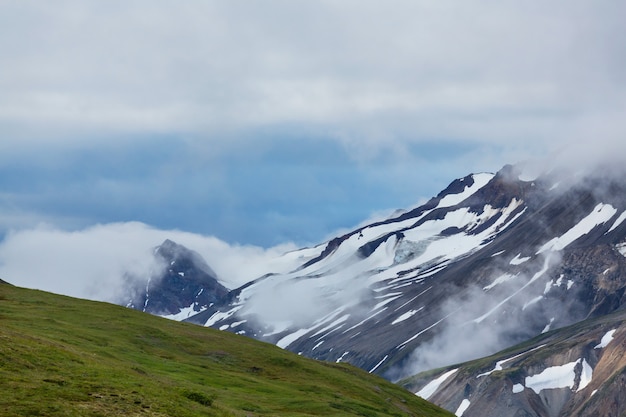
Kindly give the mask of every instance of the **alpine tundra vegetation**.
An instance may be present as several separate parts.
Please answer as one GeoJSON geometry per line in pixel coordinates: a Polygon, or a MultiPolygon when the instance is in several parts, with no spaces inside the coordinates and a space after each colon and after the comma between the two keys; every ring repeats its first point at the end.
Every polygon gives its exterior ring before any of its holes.
{"type": "Polygon", "coordinates": [[[3,392],[0,398],[0,413],[4,416],[230,416],[386,416],[445,417],[449,413],[413,395],[404,389],[349,365],[315,361],[249,338],[156,317],[106,303],[82,300],[13,286],[2,282],[0,289],[0,376],[3,392]]]}

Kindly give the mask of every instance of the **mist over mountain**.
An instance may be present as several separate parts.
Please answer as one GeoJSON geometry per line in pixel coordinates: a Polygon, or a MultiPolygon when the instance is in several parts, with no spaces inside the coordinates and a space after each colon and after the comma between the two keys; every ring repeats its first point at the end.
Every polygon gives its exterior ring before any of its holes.
{"type": "MultiPolygon", "coordinates": [[[[621,337],[620,316],[626,299],[626,176],[616,163],[600,167],[592,164],[539,170],[528,165],[507,165],[495,173],[475,173],[456,179],[424,204],[401,210],[338,234],[319,245],[279,252],[275,249],[261,252],[248,248],[227,248],[178,233],[164,239],[164,232],[149,231],[153,246],[137,250],[137,246],[148,241],[146,234],[102,258],[104,282],[118,304],[176,320],[182,320],[258,339],[311,358],[334,362],[347,362],[396,382],[401,380],[406,387],[458,415],[499,416],[504,411],[490,403],[497,394],[523,415],[559,416],[583,410],[613,410],[607,402],[620,400],[619,393],[605,386],[621,376],[605,350],[593,350],[612,329],[615,338],[621,337]],[[572,327],[585,330],[586,338],[564,332],[572,327]],[[113,279],[116,270],[125,265],[119,278],[113,279]]],[[[60,266],[89,271],[80,256],[68,262],[61,257],[60,266]]],[[[89,241],[86,235],[73,234],[77,254],[89,241]]],[[[100,237],[111,229],[99,228],[100,237]]],[[[24,233],[12,238],[27,240],[24,233]]],[[[127,225],[119,230],[137,231],[127,225]]]]}
{"type": "Polygon", "coordinates": [[[277,264],[283,272],[265,273],[207,304],[179,304],[187,312],[185,320],[263,340],[306,356],[327,361],[348,362],[392,380],[491,354],[558,328],[621,310],[626,289],[626,183],[620,169],[551,170],[534,177],[520,167],[507,165],[497,173],[475,173],[456,180],[426,203],[335,237],[322,244],[285,253],[277,264]]]}

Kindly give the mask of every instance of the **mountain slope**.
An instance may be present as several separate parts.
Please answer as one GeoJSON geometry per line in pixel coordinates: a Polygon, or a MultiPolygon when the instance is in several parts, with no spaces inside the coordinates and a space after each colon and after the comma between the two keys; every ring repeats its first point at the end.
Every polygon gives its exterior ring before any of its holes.
{"type": "Polygon", "coordinates": [[[8,416],[40,415],[53,416],[183,416],[340,415],[397,416],[443,416],[449,414],[399,387],[350,366],[316,362],[251,339],[151,316],[113,305],[82,300],[0,284],[0,379],[3,391],[0,401],[1,414],[8,416]]]}
{"type": "Polygon", "coordinates": [[[523,179],[516,167],[506,166],[496,174],[473,174],[457,180],[424,205],[331,239],[327,243],[285,255],[286,262],[298,261],[300,266],[288,273],[268,274],[229,293],[228,297],[189,319],[196,323],[254,337],[313,358],[349,362],[364,369],[394,379],[428,369],[487,355],[552,329],[615,311],[623,305],[626,288],[626,182],[619,172],[598,171],[576,175],[553,172],[534,179],[523,179]]]}
{"type": "Polygon", "coordinates": [[[545,334],[530,341],[486,358],[417,375],[402,382],[405,387],[451,411],[456,411],[463,403],[466,416],[498,417],[503,415],[552,417],[567,416],[617,416],[626,414],[626,311],[619,312],[586,321],[545,334]]]}

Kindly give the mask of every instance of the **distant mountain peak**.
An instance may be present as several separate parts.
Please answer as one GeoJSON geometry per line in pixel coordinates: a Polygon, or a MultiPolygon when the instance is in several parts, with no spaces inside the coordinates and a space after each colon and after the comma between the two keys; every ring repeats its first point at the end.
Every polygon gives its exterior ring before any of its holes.
{"type": "Polygon", "coordinates": [[[163,243],[155,248],[153,252],[156,264],[160,266],[146,278],[128,277],[129,288],[128,307],[159,315],[182,319],[205,310],[228,295],[229,290],[220,283],[215,273],[206,262],[198,253],[167,239],[163,243]]]}
{"type": "MultiPolygon", "coordinates": [[[[209,276],[215,278],[217,275],[210,267],[201,255],[195,251],[189,249],[167,238],[163,243],[155,248],[154,253],[165,260],[177,262],[188,262],[190,267],[196,268],[204,272],[209,276]]],[[[180,265],[176,268],[180,270],[180,265]]]]}

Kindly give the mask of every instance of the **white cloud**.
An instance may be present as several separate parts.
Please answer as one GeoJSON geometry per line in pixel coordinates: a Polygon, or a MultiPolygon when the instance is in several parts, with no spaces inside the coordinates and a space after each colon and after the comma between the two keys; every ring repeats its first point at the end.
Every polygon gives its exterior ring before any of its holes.
{"type": "Polygon", "coordinates": [[[292,245],[287,244],[269,249],[247,246],[231,246],[216,238],[172,230],[158,230],[137,222],[99,225],[76,231],[65,231],[43,225],[37,228],[11,232],[0,245],[0,277],[15,285],[49,291],[82,298],[111,301],[119,297],[124,284],[123,279],[125,273],[144,278],[156,266],[152,254],[152,249],[168,238],[200,253],[226,286],[234,288],[269,271],[284,272],[279,268],[290,267],[275,260],[285,251],[295,249],[292,245]]]}
{"type": "MultiPolygon", "coordinates": [[[[227,179],[228,158],[237,153],[254,160],[255,145],[268,138],[319,140],[321,148],[331,140],[341,144],[350,156],[344,172],[364,172],[369,182],[386,182],[396,198],[383,206],[397,207],[400,195],[411,195],[410,202],[431,196],[422,184],[445,184],[472,171],[491,170],[535,156],[578,166],[587,160],[626,155],[626,70],[624,25],[625,5],[617,1],[477,1],[453,2],[448,0],[340,1],[302,1],[230,2],[190,0],[180,4],[162,0],[96,1],[61,0],[54,3],[22,0],[0,3],[0,169],[9,166],[4,177],[21,179],[12,189],[17,198],[0,198],[0,231],[44,221],[76,228],[93,222],[138,219],[156,225],[163,216],[142,217],[128,207],[137,201],[164,211],[163,196],[179,198],[172,190],[193,177],[196,192],[183,192],[190,206],[207,207],[206,200],[234,215],[238,207],[256,207],[260,200],[247,191],[254,186],[234,188],[235,175],[227,179]],[[103,193],[93,197],[118,201],[115,215],[99,216],[91,205],[83,210],[60,208],[55,196],[84,198],[85,189],[103,193]],[[71,187],[76,181],[56,181],[37,170],[15,170],[21,160],[37,166],[78,166],[66,178],[85,178],[85,186],[71,187]],[[135,178],[115,173],[138,163],[142,149],[166,147],[172,158],[145,156],[156,167],[135,178]],[[93,173],[70,158],[67,147],[112,156],[93,173]],[[467,144],[468,148],[440,160],[418,154],[424,147],[440,143],[467,144]]],[[[283,200],[336,207],[340,181],[323,183],[315,178],[326,200],[309,201],[285,186],[283,200]]],[[[242,241],[261,221],[252,218],[235,237],[223,235],[225,239],[242,241]]],[[[199,221],[192,226],[173,222],[177,227],[197,230],[199,221]]],[[[228,221],[211,213],[211,220],[222,225],[228,221]]],[[[304,217],[280,212],[283,218],[300,219],[304,217]]],[[[321,196],[303,184],[306,194],[321,196]]],[[[270,161],[262,169],[276,169],[270,161]]]]}
{"type": "Polygon", "coordinates": [[[400,1],[297,2],[277,1],[258,3],[188,1],[183,5],[160,1],[97,2],[93,1],[44,3],[23,1],[2,3],[0,58],[4,70],[1,75],[0,122],[15,136],[45,137],[56,143],[98,134],[104,140],[116,140],[105,132],[184,133],[199,135],[233,129],[288,124],[340,133],[336,139],[359,138],[374,131],[386,133],[372,140],[414,141],[451,138],[498,144],[522,141],[533,146],[570,143],[571,135],[590,119],[604,118],[611,128],[623,131],[625,60],[621,58],[625,36],[620,18],[626,11],[619,2],[500,2],[400,1]]]}

